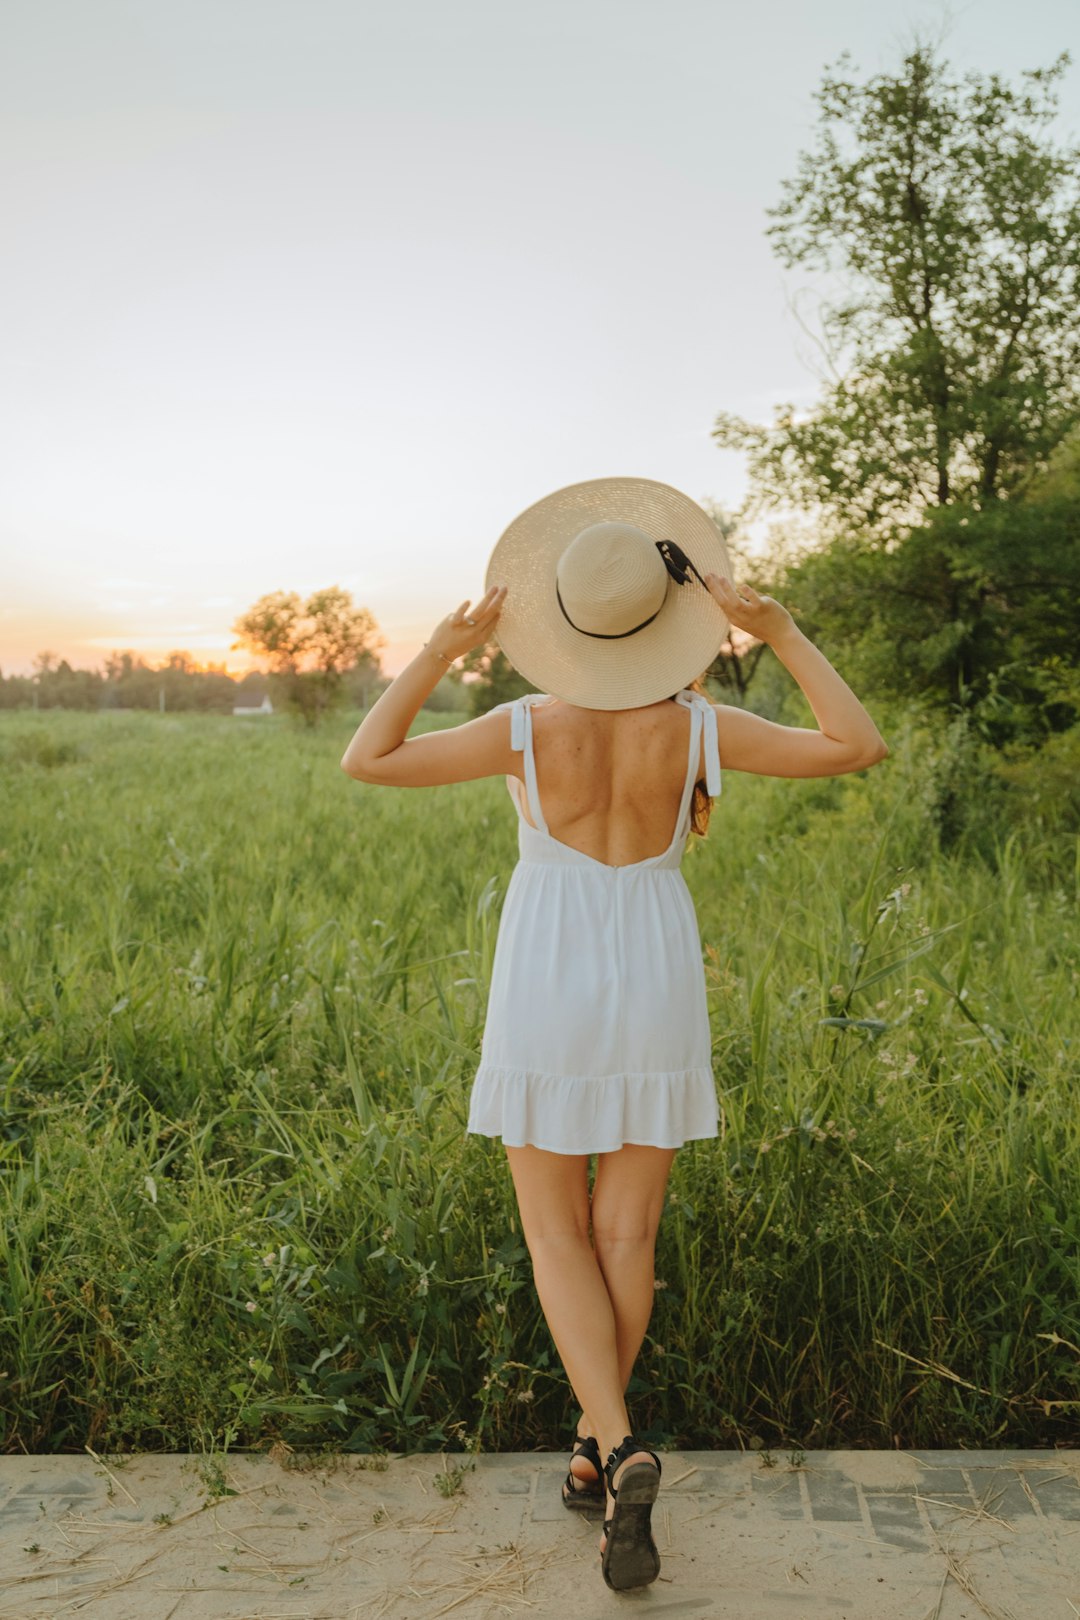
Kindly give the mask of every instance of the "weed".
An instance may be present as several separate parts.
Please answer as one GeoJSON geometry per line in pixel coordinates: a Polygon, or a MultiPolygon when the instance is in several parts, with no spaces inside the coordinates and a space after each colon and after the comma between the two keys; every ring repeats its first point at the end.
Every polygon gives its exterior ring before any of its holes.
{"type": "Polygon", "coordinates": [[[435,1474],[435,1484],[441,1495],[448,1498],[462,1490],[465,1474],[476,1466],[473,1460],[447,1468],[444,1458],[444,1467],[442,1471],[435,1474]]]}

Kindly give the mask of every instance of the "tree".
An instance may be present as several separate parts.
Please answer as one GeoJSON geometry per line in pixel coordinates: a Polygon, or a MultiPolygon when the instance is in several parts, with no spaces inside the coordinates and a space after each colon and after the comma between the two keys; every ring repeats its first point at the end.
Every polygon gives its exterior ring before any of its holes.
{"type": "MultiPolygon", "coordinates": [[[[766,644],[729,625],[727,637],[706,673],[707,678],[745,704],[749,686],[761,662],[766,644]]],[[[698,503],[711,518],[724,540],[730,559],[735,580],[739,582],[750,579],[758,582],[756,588],[765,591],[770,589],[763,576],[771,571],[765,558],[752,555],[737,538],[738,518],[716,501],[705,498],[698,503]]]]}
{"type": "Polygon", "coordinates": [[[1023,72],[1024,87],[1014,91],[995,74],[951,80],[929,45],[916,43],[898,72],[857,84],[846,74],[851,55],[844,51],[816,94],[821,112],[817,150],[804,153],[766,232],[786,266],[839,263],[854,280],[847,298],[824,311],[825,397],[803,422],[796,422],[794,405],[779,406],[772,429],[721,412],[712,433],[719,447],[748,449],[753,492],[747,511],[770,504],[817,510],[834,532],[880,532],[892,524],[917,524],[926,508],[962,500],[977,508],[1017,494],[1045,469],[1050,454],[1080,419],[1080,147],[1056,151],[1038,134],[1057,106],[1053,86],[1071,60],[1064,51],[1049,68],[1023,72]],[[847,150],[839,138],[845,127],[852,138],[847,150]]]}
{"type": "Polygon", "coordinates": [[[486,644],[471,649],[462,657],[459,668],[475,677],[467,686],[470,717],[474,718],[487,712],[501,703],[538,689],[516,670],[494,640],[486,644]]]}
{"type": "Polygon", "coordinates": [[[304,611],[309,630],[303,649],[312,667],[326,673],[340,674],[346,669],[353,667],[361,656],[372,651],[374,642],[385,646],[385,639],[378,635],[376,621],[367,609],[354,607],[349,593],[336,586],[314,592],[305,602],[304,611]]]}
{"type": "MultiPolygon", "coordinates": [[[[789,564],[777,592],[809,637],[827,648],[842,648],[848,676],[857,689],[904,698],[921,698],[941,712],[967,711],[995,747],[1013,740],[1037,741],[1075,723],[1075,648],[1080,642],[1080,494],[1068,485],[1068,456],[1061,455],[1044,478],[1031,482],[1020,497],[976,509],[957,503],[929,508],[920,526],[871,546],[858,536],[835,535],[824,547],[789,564]]],[[[1080,461],[1080,433],[1072,453],[1074,469],[1080,461]]]]}
{"type": "Polygon", "coordinates": [[[341,691],[343,676],[361,664],[371,665],[377,647],[386,645],[369,610],[355,606],[349,593],[334,585],[315,592],[304,602],[296,592],[277,591],[264,595],[232,626],[239,639],[231,645],[256,652],[270,662],[272,688],[285,705],[302,715],[307,724],[313,726],[341,691]]]}
{"type": "Polygon", "coordinates": [[[423,710],[436,713],[470,713],[470,684],[463,681],[461,669],[456,665],[449,667],[436,683],[422,705],[423,710]]]}
{"type": "Polygon", "coordinates": [[[345,700],[365,712],[389,682],[377,654],[368,647],[358,657],[352,667],[343,673],[341,688],[345,700]]]}
{"type": "Polygon", "coordinates": [[[1080,507],[1080,429],[1069,434],[1056,448],[1049,458],[1045,474],[1040,477],[1036,485],[1029,490],[1029,498],[1036,501],[1051,500],[1059,496],[1070,498],[1080,507]]]}
{"type": "Polygon", "coordinates": [[[155,670],[139,655],[130,650],[110,652],[105,661],[105,677],[101,696],[102,706],[110,708],[150,708],[157,704],[158,683],[155,670]]]}

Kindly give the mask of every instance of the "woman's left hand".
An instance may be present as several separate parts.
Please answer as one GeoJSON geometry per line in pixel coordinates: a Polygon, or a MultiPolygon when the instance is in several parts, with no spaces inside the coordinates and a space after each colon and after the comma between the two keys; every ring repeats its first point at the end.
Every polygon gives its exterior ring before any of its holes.
{"type": "Polygon", "coordinates": [[[486,642],[501,610],[508,588],[503,585],[492,587],[470,612],[468,598],[440,621],[429,638],[427,645],[448,659],[455,659],[473,648],[486,642]]]}

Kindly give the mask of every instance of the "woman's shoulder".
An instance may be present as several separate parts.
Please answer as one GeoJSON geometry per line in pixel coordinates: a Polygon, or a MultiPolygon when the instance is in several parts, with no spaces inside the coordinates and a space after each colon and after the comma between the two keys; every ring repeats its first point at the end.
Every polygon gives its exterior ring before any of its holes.
{"type": "Polygon", "coordinates": [[[555,703],[561,701],[548,694],[541,692],[527,692],[516,697],[494,704],[488,712],[511,708],[525,701],[532,703],[555,703]]]}

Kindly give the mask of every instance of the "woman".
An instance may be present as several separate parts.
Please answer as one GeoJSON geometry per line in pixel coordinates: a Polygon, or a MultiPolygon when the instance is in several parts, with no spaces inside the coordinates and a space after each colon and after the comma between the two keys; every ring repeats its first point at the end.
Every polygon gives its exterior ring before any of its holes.
{"type": "Polygon", "coordinates": [[[733,582],[723,538],[701,508],[671,487],[644,479],[600,479],[558,490],[516,518],[491,553],[486,594],[470,613],[468,599],[442,619],[423,648],[379,698],[350,742],[341,766],[362,782],[422,787],[503,774],[519,815],[519,857],[502,907],[480,1063],[471,1089],[468,1131],[503,1138],[542,1310],[582,1413],[562,1497],[567,1506],[606,1506],[600,1565],[606,1584],[620,1591],[652,1582],[661,1567],[650,1524],[661,1473],[660,1458],[633,1435],[624,1396],[651,1315],[656,1236],[673,1156],[685,1140],[719,1134],[697,914],[678,865],[690,831],[702,833],[724,768],[787,777],[834,775],[867,768],[889,752],[868,712],[777,601],[733,582]],[[718,655],[730,624],[770,644],[806,694],[821,729],[783,726],[706,698],[702,674],[718,655]],[[420,706],[449,663],[496,636],[509,661],[539,689],[456,728],[405,740],[420,706]],[[598,1160],[590,1199],[587,1167],[594,1152],[598,1160]]]}

